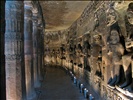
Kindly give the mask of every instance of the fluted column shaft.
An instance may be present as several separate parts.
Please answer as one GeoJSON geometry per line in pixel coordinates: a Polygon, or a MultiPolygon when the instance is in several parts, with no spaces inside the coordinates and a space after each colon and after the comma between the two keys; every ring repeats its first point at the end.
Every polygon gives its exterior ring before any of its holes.
{"type": "Polygon", "coordinates": [[[40,87],[39,75],[38,64],[38,60],[37,51],[38,45],[37,47],[37,42],[38,38],[37,40],[38,36],[37,38],[38,32],[38,20],[36,16],[33,16],[33,59],[34,73],[34,86],[35,88],[40,87]]]}
{"type": "Polygon", "coordinates": [[[24,8],[24,6],[23,1],[6,1],[6,11],[5,15],[6,23],[5,40],[5,57],[6,75],[6,99],[9,100],[25,100],[25,76],[24,62],[24,43],[23,39],[24,37],[23,30],[24,26],[23,28],[24,8]]]}
{"type": "Polygon", "coordinates": [[[40,39],[41,37],[41,43],[40,47],[41,51],[41,59],[40,57],[41,69],[40,67],[41,71],[41,80],[43,80],[43,76],[44,78],[43,74],[44,76],[44,70],[43,72],[44,68],[44,62],[43,64],[44,58],[43,60],[44,56],[44,40],[43,29],[41,29],[41,34],[40,39]]]}
{"type": "Polygon", "coordinates": [[[34,75],[33,60],[33,46],[32,41],[33,43],[32,36],[32,26],[33,28],[32,23],[32,10],[30,4],[29,6],[25,0],[24,4],[25,2],[24,11],[24,47],[25,61],[25,65],[26,81],[26,89],[27,99],[29,100],[35,97],[36,95],[34,89],[34,75]]]}
{"type": "Polygon", "coordinates": [[[41,31],[42,31],[40,26],[38,26],[38,30],[37,39],[37,56],[38,60],[37,58],[38,64],[38,68],[39,80],[42,80],[41,71],[42,64],[41,61],[42,61],[41,58],[41,45],[42,47],[41,42],[41,31]]]}
{"type": "Polygon", "coordinates": [[[41,58],[42,68],[41,66],[42,73],[41,71],[42,75],[41,73],[42,77],[43,80],[45,72],[44,63],[44,35],[43,31],[44,33],[43,29],[42,31],[41,38],[42,36],[41,45],[41,58]]]}

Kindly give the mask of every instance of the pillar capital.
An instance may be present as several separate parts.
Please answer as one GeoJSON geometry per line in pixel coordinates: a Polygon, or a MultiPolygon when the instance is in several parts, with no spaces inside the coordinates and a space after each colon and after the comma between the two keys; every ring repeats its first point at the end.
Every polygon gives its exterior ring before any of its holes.
{"type": "Polygon", "coordinates": [[[5,10],[6,11],[5,18],[8,19],[22,19],[23,15],[22,16],[23,8],[23,2],[21,1],[12,1],[14,2],[10,1],[6,1],[6,5],[5,10]]]}
{"type": "Polygon", "coordinates": [[[30,9],[32,10],[33,8],[33,1],[24,1],[24,4],[25,8],[30,9]]]}
{"type": "Polygon", "coordinates": [[[33,26],[38,26],[38,21],[37,17],[33,16],[32,19],[33,26]]]}
{"type": "Polygon", "coordinates": [[[25,9],[30,9],[32,11],[33,15],[33,16],[37,16],[38,14],[38,8],[35,2],[33,1],[24,1],[25,9]]]}

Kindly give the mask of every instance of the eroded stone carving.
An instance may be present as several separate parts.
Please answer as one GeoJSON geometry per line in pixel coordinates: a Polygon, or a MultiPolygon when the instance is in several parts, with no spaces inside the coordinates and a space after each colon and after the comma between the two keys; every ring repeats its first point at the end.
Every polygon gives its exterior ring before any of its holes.
{"type": "Polygon", "coordinates": [[[77,63],[77,65],[82,68],[83,66],[83,62],[84,60],[83,59],[84,57],[82,43],[82,38],[78,38],[77,41],[74,42],[78,42],[76,45],[76,53],[77,59],[76,57],[77,63]]]}
{"type": "Polygon", "coordinates": [[[66,59],[66,58],[65,55],[66,57],[65,52],[66,54],[65,46],[63,43],[61,47],[60,46],[61,56],[62,56],[61,59],[66,59]]]}
{"type": "Polygon", "coordinates": [[[90,34],[88,34],[84,36],[83,48],[84,58],[84,68],[89,71],[91,71],[90,65],[90,61],[91,49],[90,51],[91,47],[89,46],[91,46],[89,42],[90,36],[90,34]]]}
{"type": "Polygon", "coordinates": [[[127,51],[125,55],[123,55],[122,59],[124,71],[125,77],[125,82],[119,87],[127,89],[129,92],[133,92],[133,62],[132,64],[133,60],[133,3],[130,3],[128,6],[127,12],[125,18],[127,33],[128,34],[126,40],[125,38],[125,43],[126,51],[127,51]]]}
{"type": "Polygon", "coordinates": [[[101,58],[102,53],[102,49],[101,44],[102,46],[101,40],[101,36],[96,34],[97,35],[93,35],[93,39],[92,50],[93,61],[95,61],[92,63],[97,65],[92,65],[96,68],[92,68],[96,71],[94,73],[99,76],[101,77],[102,73],[101,70],[101,66],[102,56],[101,58]]]}
{"type": "Polygon", "coordinates": [[[130,3],[128,6],[127,13],[126,11],[125,21],[127,32],[127,40],[125,41],[132,41],[133,39],[133,3],[130,3]]]}
{"type": "Polygon", "coordinates": [[[107,26],[111,26],[112,25],[118,21],[118,16],[117,12],[114,8],[114,6],[113,8],[114,3],[111,3],[109,8],[106,13],[107,18],[106,16],[107,20],[107,26]]]}
{"type": "Polygon", "coordinates": [[[108,42],[109,44],[109,52],[108,53],[112,60],[110,61],[112,62],[111,69],[111,75],[112,73],[111,77],[113,77],[109,80],[108,84],[112,86],[117,85],[120,81],[120,71],[119,73],[120,69],[120,65],[122,65],[122,61],[120,60],[122,60],[122,56],[124,53],[124,48],[122,44],[120,43],[120,39],[119,34],[117,30],[111,30],[111,31],[108,42]]]}
{"type": "MultiPolygon", "coordinates": [[[[132,13],[132,3],[127,6],[128,3],[125,1],[120,2],[119,1],[117,5],[115,1],[101,1],[97,2],[93,1],[87,7],[84,11],[81,16],[72,26],[68,28],[69,34],[67,38],[67,43],[63,42],[66,47],[65,52],[66,50],[66,59],[72,64],[68,63],[70,64],[64,63],[66,64],[65,66],[71,69],[80,79],[84,77],[93,88],[97,91],[101,93],[105,93],[104,98],[108,100],[126,99],[129,97],[127,96],[132,97],[132,83],[133,75],[131,75],[133,72],[133,67],[132,69],[133,63],[132,59],[133,57],[132,53],[133,51],[133,38],[132,13]],[[121,7],[117,9],[115,8],[119,5],[124,5],[124,7],[121,6],[121,7]],[[90,37],[86,35],[83,34],[87,32],[89,32],[90,37]],[[102,85],[106,88],[102,91],[101,87],[102,85]],[[127,93],[131,95],[122,96],[122,95],[127,93]],[[122,90],[118,90],[117,88],[115,88],[119,86],[121,86],[118,88],[122,90]],[[81,63],[82,67],[83,68],[79,68],[81,63]],[[124,88],[126,89],[128,90],[124,90],[124,88]],[[125,19],[123,17],[124,15],[125,19]],[[127,10],[124,9],[129,9],[127,10]]],[[[64,41],[66,40],[62,37],[65,37],[65,31],[61,31],[60,38],[59,36],[59,41],[64,41]]],[[[58,42],[58,47],[53,47],[57,48],[61,47],[61,42],[58,42]]],[[[54,38],[51,38],[51,41],[54,40],[54,38]]],[[[54,45],[50,45],[52,49],[52,47],[54,45]]],[[[61,52],[60,50],[60,54],[61,56],[61,52]]]]}

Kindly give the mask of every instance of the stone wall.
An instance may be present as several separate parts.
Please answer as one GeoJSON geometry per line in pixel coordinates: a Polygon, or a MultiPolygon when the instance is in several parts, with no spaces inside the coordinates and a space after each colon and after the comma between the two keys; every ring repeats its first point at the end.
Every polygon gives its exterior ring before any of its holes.
{"type": "Polygon", "coordinates": [[[73,72],[78,79],[85,83],[89,86],[91,86],[94,91],[93,94],[95,98],[101,98],[107,100],[131,100],[133,93],[133,59],[132,61],[133,55],[133,26],[133,3],[130,1],[122,1],[118,2],[110,1],[91,1],[85,9],[82,14],[68,29],[55,32],[51,32],[53,36],[49,36],[48,32],[45,34],[47,38],[45,42],[45,62],[55,65],[59,65],[67,68],[73,72]]]}

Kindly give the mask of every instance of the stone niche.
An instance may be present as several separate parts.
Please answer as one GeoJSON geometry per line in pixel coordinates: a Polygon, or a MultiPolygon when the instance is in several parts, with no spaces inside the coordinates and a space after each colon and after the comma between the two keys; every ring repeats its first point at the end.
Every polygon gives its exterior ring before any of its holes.
{"type": "MultiPolygon", "coordinates": [[[[58,61],[63,62],[63,66],[64,66],[71,70],[78,78],[79,79],[87,84],[87,85],[92,87],[94,91],[94,94],[92,93],[96,99],[101,97],[101,100],[129,100],[133,99],[133,2],[129,1],[121,1],[117,2],[113,1],[92,1],[94,2],[90,2],[81,15],[67,30],[61,31],[61,34],[65,36],[60,35],[59,34],[60,38],[57,46],[48,45],[51,51],[53,47],[60,51],[60,56],[61,54],[60,47],[62,46],[61,42],[62,40],[64,45],[65,49],[65,53],[64,53],[66,61],[60,57],[59,56],[58,61]],[[62,39],[61,37],[65,37],[62,39]]],[[[61,62],[60,65],[62,64],[61,62]]]]}

